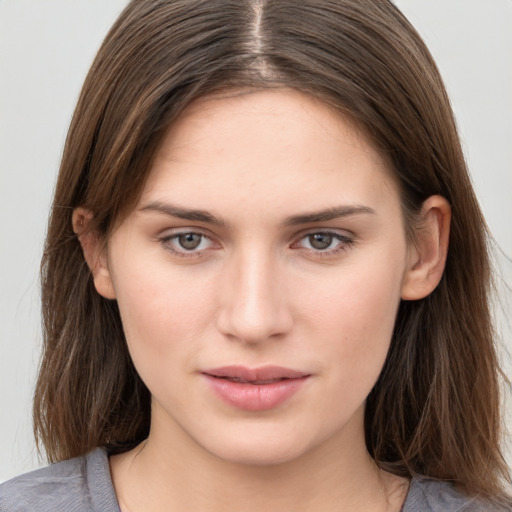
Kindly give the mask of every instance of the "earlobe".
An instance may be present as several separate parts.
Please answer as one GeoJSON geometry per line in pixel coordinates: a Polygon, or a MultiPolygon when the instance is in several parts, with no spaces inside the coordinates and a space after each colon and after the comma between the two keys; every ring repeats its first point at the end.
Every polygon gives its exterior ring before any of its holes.
{"type": "Polygon", "coordinates": [[[83,207],[79,207],[73,210],[72,219],[73,230],[77,236],[83,252],[85,260],[92,274],[96,290],[99,294],[108,299],[115,299],[116,295],[111,278],[106,255],[106,250],[102,245],[101,240],[97,232],[93,229],[92,225],[93,213],[89,210],[83,207]]]}
{"type": "Polygon", "coordinates": [[[423,204],[420,214],[420,227],[416,235],[416,243],[410,250],[408,265],[402,285],[402,300],[416,300],[424,298],[436,288],[442,277],[446,262],[448,248],[451,216],[451,208],[448,202],[444,197],[436,195],[428,198],[423,204]]]}

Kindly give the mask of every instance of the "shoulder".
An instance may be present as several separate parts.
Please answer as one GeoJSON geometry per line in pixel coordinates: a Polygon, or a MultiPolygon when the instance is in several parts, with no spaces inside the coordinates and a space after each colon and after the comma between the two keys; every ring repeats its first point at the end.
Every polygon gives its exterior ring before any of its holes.
{"type": "Polygon", "coordinates": [[[452,484],[445,482],[424,478],[414,478],[411,482],[409,491],[403,508],[403,512],[512,512],[512,505],[503,507],[482,502],[474,498],[469,497],[456,490],[452,484]]]}
{"type": "Polygon", "coordinates": [[[103,450],[98,449],[84,456],[60,462],[49,466],[17,477],[0,485],[0,512],[65,512],[83,512],[87,511],[120,512],[111,481],[107,454],[103,450]]]}

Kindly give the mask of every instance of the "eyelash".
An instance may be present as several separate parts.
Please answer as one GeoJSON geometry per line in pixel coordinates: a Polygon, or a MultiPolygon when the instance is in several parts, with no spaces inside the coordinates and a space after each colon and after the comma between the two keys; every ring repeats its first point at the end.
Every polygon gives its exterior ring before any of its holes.
{"type": "MultiPolygon", "coordinates": [[[[319,235],[332,237],[333,241],[337,241],[340,243],[333,248],[320,249],[308,248],[304,249],[312,253],[317,257],[331,257],[348,250],[353,245],[354,241],[352,238],[333,231],[312,231],[302,235],[299,239],[289,247],[296,248],[303,241],[315,235],[319,235]]],[[[181,258],[194,258],[201,257],[208,248],[200,250],[189,250],[191,251],[176,249],[174,242],[180,237],[187,235],[196,235],[201,237],[200,245],[204,240],[208,240],[213,244],[210,238],[203,233],[194,231],[184,231],[160,238],[159,241],[168,252],[181,258]]]]}
{"type": "Polygon", "coordinates": [[[199,251],[193,250],[187,251],[186,249],[180,250],[175,248],[173,241],[177,240],[179,237],[187,235],[196,235],[201,237],[200,245],[205,239],[211,241],[211,240],[208,236],[203,233],[194,231],[182,231],[184,232],[179,232],[172,235],[163,237],[159,240],[162,244],[166,250],[167,250],[172,254],[182,258],[187,258],[200,257],[206,249],[200,250],[199,251]]]}
{"type": "Polygon", "coordinates": [[[307,239],[315,235],[319,235],[332,237],[332,242],[337,241],[340,243],[333,248],[319,249],[305,249],[311,252],[317,257],[330,257],[338,255],[340,253],[348,250],[354,242],[352,238],[333,231],[312,231],[301,236],[299,240],[291,246],[295,246],[302,241],[307,239]]]}

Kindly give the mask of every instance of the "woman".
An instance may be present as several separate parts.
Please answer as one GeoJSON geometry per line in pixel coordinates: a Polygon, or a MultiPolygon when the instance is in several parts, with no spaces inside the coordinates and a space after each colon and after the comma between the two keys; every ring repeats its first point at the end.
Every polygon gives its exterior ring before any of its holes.
{"type": "Polygon", "coordinates": [[[35,399],[35,429],[53,465],[5,484],[0,495],[1,510],[255,510],[510,510],[501,483],[509,477],[499,448],[498,370],[487,301],[490,275],[484,223],[468,177],[448,100],[434,63],[416,32],[391,3],[380,1],[187,1],[140,0],[131,2],[109,33],[89,73],[68,135],[54,201],[43,265],[44,354],[35,399]]]}

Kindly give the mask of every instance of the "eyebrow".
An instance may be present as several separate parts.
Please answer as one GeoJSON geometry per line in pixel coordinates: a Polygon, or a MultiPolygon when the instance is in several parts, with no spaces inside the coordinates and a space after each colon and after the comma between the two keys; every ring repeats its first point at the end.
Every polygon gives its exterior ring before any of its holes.
{"type": "MultiPolygon", "coordinates": [[[[327,221],[350,216],[364,214],[376,214],[375,210],[369,207],[361,205],[335,207],[310,213],[291,216],[285,219],[284,225],[293,226],[304,224],[327,221]]],[[[187,220],[202,222],[219,226],[225,226],[225,222],[221,219],[204,210],[194,209],[188,209],[157,201],[153,201],[141,207],[140,211],[156,212],[187,220]]]]}
{"type": "Polygon", "coordinates": [[[288,217],[285,221],[285,225],[292,226],[303,224],[328,221],[340,218],[356,215],[365,214],[369,214],[373,215],[376,214],[375,210],[369,207],[361,205],[353,205],[349,206],[334,207],[315,212],[288,217]]]}
{"type": "Polygon", "coordinates": [[[145,205],[140,208],[141,211],[146,211],[162,213],[171,216],[187,220],[202,222],[219,226],[224,226],[225,224],[223,220],[214,216],[205,210],[191,209],[187,209],[164,203],[154,201],[145,205]]]}

